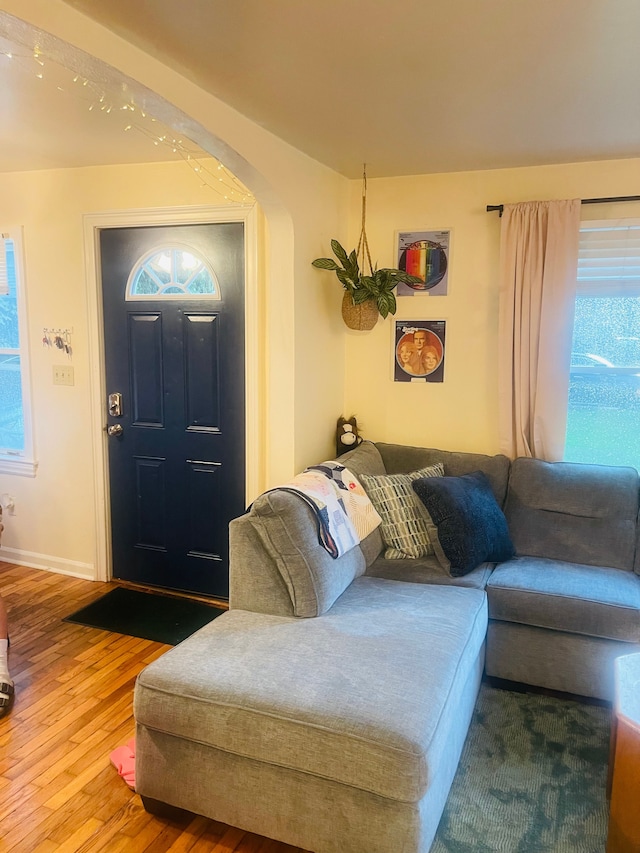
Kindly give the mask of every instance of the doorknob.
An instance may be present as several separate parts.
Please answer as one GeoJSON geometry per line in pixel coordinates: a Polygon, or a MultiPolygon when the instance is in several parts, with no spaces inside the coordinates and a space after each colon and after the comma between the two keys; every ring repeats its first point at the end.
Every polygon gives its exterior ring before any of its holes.
{"type": "Polygon", "coordinates": [[[119,424],[114,424],[116,425],[111,425],[107,427],[107,434],[110,436],[119,436],[123,434],[123,427],[119,424]]]}

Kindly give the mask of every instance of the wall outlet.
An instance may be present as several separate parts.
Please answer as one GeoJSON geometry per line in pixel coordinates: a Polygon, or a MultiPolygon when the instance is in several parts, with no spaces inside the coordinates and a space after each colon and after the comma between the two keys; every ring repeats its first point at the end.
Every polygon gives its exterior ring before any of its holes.
{"type": "Polygon", "coordinates": [[[53,365],[53,385],[63,385],[74,386],[74,370],[73,366],[67,365],[53,365]]]}

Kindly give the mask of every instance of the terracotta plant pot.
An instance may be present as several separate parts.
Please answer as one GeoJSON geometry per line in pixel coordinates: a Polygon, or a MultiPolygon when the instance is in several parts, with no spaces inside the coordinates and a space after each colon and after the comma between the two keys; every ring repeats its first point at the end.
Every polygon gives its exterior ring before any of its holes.
{"type": "Polygon", "coordinates": [[[368,300],[356,306],[349,292],[345,292],[343,297],[342,306],[342,315],[345,323],[348,328],[361,331],[373,329],[377,322],[379,314],[377,306],[374,300],[368,300]]]}

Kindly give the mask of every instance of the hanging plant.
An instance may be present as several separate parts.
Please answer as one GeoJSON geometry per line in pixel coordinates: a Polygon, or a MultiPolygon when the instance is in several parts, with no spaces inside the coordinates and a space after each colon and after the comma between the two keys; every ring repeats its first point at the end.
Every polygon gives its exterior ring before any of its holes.
{"type": "Polygon", "coordinates": [[[334,271],[346,292],[343,301],[343,317],[348,327],[359,329],[372,329],[377,320],[378,312],[383,318],[396,313],[397,305],[394,290],[399,282],[410,284],[422,281],[419,277],[413,276],[394,268],[378,268],[372,265],[366,233],[366,166],[363,176],[362,213],[362,226],[358,247],[348,254],[337,240],[331,239],[332,250],[339,263],[330,258],[318,258],[311,263],[316,268],[334,271]],[[352,318],[347,316],[351,305],[352,309],[352,318]],[[366,321],[361,315],[366,311],[368,315],[366,321]],[[366,263],[368,267],[368,274],[364,273],[366,263]]]}

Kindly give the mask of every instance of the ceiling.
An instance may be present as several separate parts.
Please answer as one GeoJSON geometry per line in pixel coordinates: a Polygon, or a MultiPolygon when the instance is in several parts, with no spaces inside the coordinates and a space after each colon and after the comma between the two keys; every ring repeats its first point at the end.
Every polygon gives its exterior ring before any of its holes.
{"type": "Polygon", "coordinates": [[[167,145],[155,144],[159,136],[154,123],[138,114],[133,122],[129,113],[113,103],[99,86],[77,75],[43,55],[36,58],[30,50],[0,37],[0,136],[0,172],[170,160],[177,156],[167,145]]]}
{"type": "MultiPolygon", "coordinates": [[[[134,0],[65,0],[69,4],[155,56],[287,142],[348,177],[359,178],[364,161],[370,177],[640,157],[640,4],[635,0],[379,0],[134,0]]],[[[0,63],[0,106],[5,116],[10,109],[12,133],[0,130],[0,169],[13,160],[27,169],[79,164],[82,157],[101,163],[108,154],[125,162],[169,158],[143,138],[123,143],[122,127],[107,140],[99,112],[69,96],[43,99],[41,81],[32,73],[28,81],[7,74],[11,62],[0,63]],[[33,132],[47,117],[49,129],[33,132]]]]}

